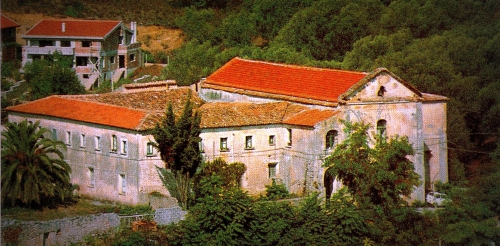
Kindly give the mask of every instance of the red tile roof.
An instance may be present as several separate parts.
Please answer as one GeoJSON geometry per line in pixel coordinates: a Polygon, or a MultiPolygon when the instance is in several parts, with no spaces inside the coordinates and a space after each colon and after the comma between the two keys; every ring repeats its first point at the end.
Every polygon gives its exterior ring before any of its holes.
{"type": "Polygon", "coordinates": [[[58,96],[51,96],[39,100],[7,108],[9,111],[32,114],[56,117],[66,119],[117,127],[128,129],[135,129],[139,127],[142,120],[145,116],[147,114],[143,111],[112,105],[71,99],[58,96]]]}
{"type": "Polygon", "coordinates": [[[311,127],[318,123],[328,119],[335,115],[339,113],[339,111],[327,110],[323,110],[314,109],[310,110],[304,111],[289,118],[285,120],[284,121],[283,123],[292,125],[309,126],[311,127]]]}
{"type": "Polygon", "coordinates": [[[222,86],[232,88],[276,94],[330,102],[337,102],[339,96],[345,92],[367,75],[366,73],[329,69],[289,65],[259,61],[248,60],[239,58],[234,58],[207,78],[204,83],[209,85],[222,86]]]}
{"type": "MultiPolygon", "coordinates": [[[[78,95],[68,95],[52,96],[31,102],[7,108],[7,111],[55,117],[65,119],[109,126],[139,131],[151,129],[164,117],[165,111],[169,103],[173,104],[174,113],[179,114],[182,110],[188,97],[189,88],[179,88],[179,89],[159,91],[140,91],[135,93],[129,92],[125,93],[119,92],[115,92],[100,94],[78,95]]],[[[193,92],[190,98],[196,107],[199,107],[202,103],[201,99],[193,92]]]]}
{"type": "Polygon", "coordinates": [[[22,36],[25,37],[63,37],[74,38],[78,37],[95,38],[104,38],[113,30],[118,27],[121,23],[120,21],[102,20],[73,20],[59,19],[61,20],[53,19],[47,19],[41,21],[22,36]],[[63,23],[65,27],[63,33],[63,23]]]}
{"type": "Polygon", "coordinates": [[[323,110],[311,109],[305,106],[287,102],[260,103],[238,102],[214,102],[207,103],[200,107],[200,111],[202,116],[200,128],[217,128],[264,125],[283,124],[312,127],[316,124],[329,118],[337,114],[337,111],[331,110],[323,110]]]}
{"type": "Polygon", "coordinates": [[[1,29],[15,27],[19,27],[20,25],[14,21],[7,17],[3,15],[1,15],[1,29]]]}

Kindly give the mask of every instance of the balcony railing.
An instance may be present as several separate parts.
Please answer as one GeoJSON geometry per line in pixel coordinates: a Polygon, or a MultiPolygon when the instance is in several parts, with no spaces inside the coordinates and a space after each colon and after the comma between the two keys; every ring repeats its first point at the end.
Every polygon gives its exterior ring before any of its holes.
{"type": "Polygon", "coordinates": [[[63,55],[74,55],[74,48],[70,47],[61,47],[51,46],[41,47],[37,47],[31,46],[33,47],[26,47],[25,45],[24,50],[27,54],[40,55],[52,54],[56,52],[58,52],[62,54],[63,55]]]}

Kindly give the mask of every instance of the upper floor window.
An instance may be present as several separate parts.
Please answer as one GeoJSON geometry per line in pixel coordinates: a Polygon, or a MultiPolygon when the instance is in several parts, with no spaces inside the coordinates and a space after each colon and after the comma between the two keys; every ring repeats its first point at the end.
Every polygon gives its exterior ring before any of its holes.
{"type": "Polygon", "coordinates": [[[81,134],[80,137],[80,147],[86,147],[86,138],[85,134],[81,134]]]}
{"type": "Polygon", "coordinates": [[[246,136],[245,139],[245,149],[253,149],[252,140],[252,136],[246,136]]]}
{"type": "Polygon", "coordinates": [[[133,62],[134,60],[135,62],[135,54],[130,54],[129,57],[129,61],[133,62]]]}
{"type": "Polygon", "coordinates": [[[61,43],[61,47],[71,47],[71,41],[66,40],[62,40],[61,43]]]}
{"type": "Polygon", "coordinates": [[[87,66],[88,62],[88,57],[76,57],[76,65],[79,66],[87,66]]]}
{"type": "Polygon", "coordinates": [[[118,143],[117,144],[117,139],[116,135],[112,135],[111,140],[111,150],[112,152],[116,152],[117,151],[117,147],[118,143]]]}
{"type": "Polygon", "coordinates": [[[152,156],[154,153],[154,143],[150,142],[148,142],[146,146],[146,155],[148,156],[152,156]]]}
{"type": "Polygon", "coordinates": [[[121,142],[121,154],[127,154],[128,152],[128,141],[126,139],[122,139],[121,142]]]}
{"type": "Polygon", "coordinates": [[[228,148],[227,138],[220,138],[220,150],[222,151],[226,151],[230,150],[228,148]]]}
{"type": "Polygon", "coordinates": [[[96,136],[94,140],[95,148],[95,150],[100,150],[101,148],[100,143],[101,139],[100,136],[96,136]]]}
{"type": "Polygon", "coordinates": [[[53,128],[52,131],[52,138],[53,140],[57,140],[57,129],[53,128]]]}
{"type": "Polygon", "coordinates": [[[275,135],[270,135],[269,138],[269,144],[270,146],[274,146],[275,144],[276,138],[275,140],[275,135]]]}
{"type": "Polygon", "coordinates": [[[71,133],[70,131],[66,131],[65,141],[66,145],[71,145],[71,133]]]}
{"type": "Polygon", "coordinates": [[[326,137],[326,149],[333,149],[337,141],[338,133],[336,130],[331,130],[327,132],[326,137]]]}
{"type": "Polygon", "coordinates": [[[91,47],[91,42],[89,41],[82,41],[82,47],[91,47]]]}
{"type": "Polygon", "coordinates": [[[39,47],[52,46],[54,46],[54,41],[50,40],[40,40],[39,43],[39,47]]]}
{"type": "Polygon", "coordinates": [[[110,63],[113,64],[115,63],[115,56],[110,56],[110,63]]]}
{"type": "Polygon", "coordinates": [[[384,119],[377,121],[377,134],[382,137],[385,138],[387,133],[386,132],[386,120],[382,120],[384,119]]]}
{"type": "Polygon", "coordinates": [[[95,185],[95,178],[94,167],[88,167],[88,175],[87,173],[89,180],[89,185],[90,187],[94,187],[95,185]]]}
{"type": "Polygon", "coordinates": [[[292,129],[287,129],[288,133],[288,136],[287,147],[291,147],[292,145],[292,129]]]}

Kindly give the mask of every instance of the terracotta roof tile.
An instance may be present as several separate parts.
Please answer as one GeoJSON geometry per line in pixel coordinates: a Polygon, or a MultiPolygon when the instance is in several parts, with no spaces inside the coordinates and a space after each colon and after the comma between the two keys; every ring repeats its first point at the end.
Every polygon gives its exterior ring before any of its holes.
{"type": "Polygon", "coordinates": [[[51,96],[46,98],[23,104],[7,108],[8,112],[9,111],[56,117],[66,119],[116,127],[128,129],[135,129],[139,127],[141,122],[145,115],[145,112],[137,110],[111,105],[77,100],[56,96],[51,96]]]}
{"type": "Polygon", "coordinates": [[[67,20],[47,19],[39,22],[27,32],[22,37],[36,37],[40,36],[47,37],[69,37],[76,38],[74,37],[102,38],[106,37],[111,31],[121,24],[121,21],[103,20],[67,20]],[[65,30],[62,29],[63,23],[65,26],[65,30]]]}
{"type": "Polygon", "coordinates": [[[15,27],[19,27],[20,25],[11,19],[3,15],[1,15],[1,29],[15,27]]]}
{"type": "Polygon", "coordinates": [[[287,102],[261,103],[262,104],[239,102],[214,102],[205,104],[199,109],[202,115],[201,128],[211,128],[249,126],[279,124],[286,124],[312,127],[319,122],[334,116],[336,112],[332,110],[323,110],[309,109],[308,107],[287,102]]]}
{"type": "Polygon", "coordinates": [[[289,118],[284,121],[283,123],[293,125],[308,126],[312,127],[318,123],[328,119],[340,112],[339,111],[327,110],[323,110],[314,109],[310,110],[304,111],[289,118]]]}
{"type": "MultiPolygon", "coordinates": [[[[8,111],[50,116],[55,117],[97,124],[110,126],[134,130],[148,130],[155,126],[161,119],[164,115],[168,104],[172,103],[175,114],[181,112],[188,97],[189,88],[180,88],[175,90],[153,91],[130,93],[122,93],[116,92],[100,94],[86,95],[76,95],[52,96],[31,102],[7,108],[8,111]]],[[[203,102],[195,93],[192,93],[191,99],[194,103],[195,107],[199,107],[203,102]]]]}
{"type": "MultiPolygon", "coordinates": [[[[309,67],[248,60],[238,58],[234,58],[207,78],[204,83],[210,85],[214,85],[253,91],[263,92],[330,102],[337,102],[339,96],[367,75],[366,73],[309,67]]],[[[246,93],[242,90],[240,93],[246,93]]]]}

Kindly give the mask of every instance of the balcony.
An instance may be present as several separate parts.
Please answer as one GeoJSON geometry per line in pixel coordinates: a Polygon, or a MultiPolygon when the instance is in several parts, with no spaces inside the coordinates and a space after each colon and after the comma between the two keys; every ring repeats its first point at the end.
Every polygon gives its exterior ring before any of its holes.
{"type": "Polygon", "coordinates": [[[74,55],[74,48],[70,47],[66,47],[48,46],[42,47],[32,46],[30,47],[26,46],[25,45],[24,50],[27,54],[38,55],[43,55],[52,54],[56,52],[58,52],[62,54],[63,55],[74,55]]]}

